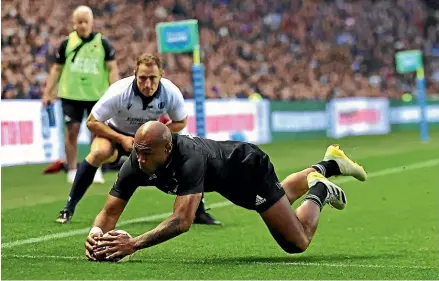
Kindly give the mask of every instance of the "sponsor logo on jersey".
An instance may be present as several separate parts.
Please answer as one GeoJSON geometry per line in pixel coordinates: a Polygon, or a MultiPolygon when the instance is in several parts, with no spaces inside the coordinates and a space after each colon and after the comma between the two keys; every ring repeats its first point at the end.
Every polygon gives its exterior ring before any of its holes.
{"type": "Polygon", "coordinates": [[[255,205],[258,206],[264,203],[265,201],[266,203],[266,199],[258,195],[256,195],[256,198],[255,205]]]}

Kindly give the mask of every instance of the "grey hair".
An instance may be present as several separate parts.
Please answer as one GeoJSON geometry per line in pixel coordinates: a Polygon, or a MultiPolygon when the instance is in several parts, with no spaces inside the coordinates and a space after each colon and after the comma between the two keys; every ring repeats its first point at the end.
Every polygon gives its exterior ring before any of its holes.
{"type": "Polygon", "coordinates": [[[74,11],[73,14],[73,18],[75,18],[75,16],[79,13],[84,12],[88,14],[89,14],[90,17],[93,21],[93,14],[92,10],[89,6],[83,5],[78,6],[74,11]]]}

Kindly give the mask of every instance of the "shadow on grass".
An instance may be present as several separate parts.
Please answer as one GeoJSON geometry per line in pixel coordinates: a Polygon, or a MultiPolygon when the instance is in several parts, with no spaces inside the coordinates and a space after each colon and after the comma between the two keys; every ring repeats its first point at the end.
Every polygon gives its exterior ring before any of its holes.
{"type": "Polygon", "coordinates": [[[271,264],[269,265],[278,264],[280,265],[285,264],[292,264],[296,263],[298,264],[323,262],[321,263],[330,262],[338,262],[340,263],[348,261],[364,261],[379,260],[385,258],[397,258],[403,255],[385,253],[387,254],[356,255],[336,254],[308,255],[294,255],[282,257],[267,257],[249,256],[237,257],[213,258],[194,260],[196,259],[174,259],[170,258],[148,259],[142,259],[140,256],[138,261],[143,261],[147,263],[165,263],[163,262],[182,264],[198,264],[202,265],[215,264],[221,265],[222,264],[238,264],[242,265],[249,264],[271,264]]]}

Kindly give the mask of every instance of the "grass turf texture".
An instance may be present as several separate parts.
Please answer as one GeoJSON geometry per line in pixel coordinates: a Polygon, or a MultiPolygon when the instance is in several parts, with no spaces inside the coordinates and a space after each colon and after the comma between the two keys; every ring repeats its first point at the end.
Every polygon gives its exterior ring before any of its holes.
{"type": "MultiPolygon", "coordinates": [[[[93,185],[79,204],[71,225],[59,225],[54,222],[57,214],[64,204],[70,188],[63,173],[46,176],[40,175],[44,165],[10,167],[2,169],[2,279],[9,279],[194,279],[420,279],[437,279],[439,275],[439,210],[438,206],[439,190],[439,132],[432,132],[430,143],[421,144],[417,132],[400,132],[389,135],[353,137],[336,140],[347,153],[364,165],[371,176],[367,182],[363,183],[353,180],[335,179],[346,191],[349,203],[344,211],[338,211],[325,206],[320,219],[320,225],[309,249],[301,255],[289,255],[282,252],[257,214],[232,205],[220,205],[226,200],[217,194],[207,194],[207,205],[221,204],[209,212],[225,223],[222,227],[202,226],[194,225],[189,232],[166,243],[138,252],[131,261],[117,264],[88,262],[85,258],[83,245],[87,230],[105,202],[105,197],[115,178],[115,173],[106,173],[106,185],[93,185]],[[24,239],[69,232],[66,237],[23,244],[24,239]]],[[[270,155],[281,180],[290,173],[309,166],[322,158],[326,148],[334,139],[313,140],[275,143],[261,147],[270,155]]],[[[141,188],[134,195],[120,221],[126,221],[171,212],[174,197],[160,192],[154,188],[141,188]]],[[[134,235],[138,235],[162,222],[163,215],[143,220],[133,221],[120,227],[134,235]]]]}

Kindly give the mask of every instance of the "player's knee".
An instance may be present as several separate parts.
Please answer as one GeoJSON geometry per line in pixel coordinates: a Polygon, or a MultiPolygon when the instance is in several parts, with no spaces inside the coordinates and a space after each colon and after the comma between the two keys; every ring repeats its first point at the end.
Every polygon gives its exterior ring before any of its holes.
{"type": "Polygon", "coordinates": [[[102,148],[96,148],[92,150],[87,157],[90,162],[92,162],[95,164],[99,164],[99,165],[103,163],[109,158],[112,156],[113,152],[113,150],[112,149],[102,148]]]}
{"type": "Polygon", "coordinates": [[[304,252],[307,248],[307,246],[302,245],[288,244],[290,245],[285,245],[281,246],[283,250],[287,253],[292,254],[296,254],[304,252]]]}
{"type": "Polygon", "coordinates": [[[190,222],[186,224],[182,224],[180,228],[180,231],[183,233],[189,231],[192,224],[192,222],[190,222]]]}
{"type": "Polygon", "coordinates": [[[192,225],[193,221],[193,218],[192,220],[189,218],[181,218],[180,227],[180,231],[184,233],[185,232],[189,231],[192,225]]]}
{"type": "Polygon", "coordinates": [[[309,239],[307,239],[304,237],[299,241],[294,241],[296,242],[288,241],[283,241],[283,243],[279,243],[279,244],[284,251],[290,254],[295,254],[304,252],[308,247],[310,243],[309,239]]]}

